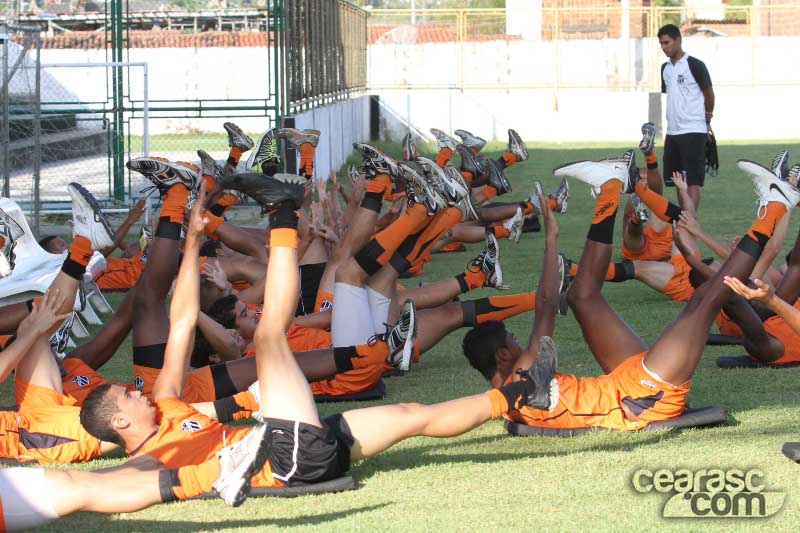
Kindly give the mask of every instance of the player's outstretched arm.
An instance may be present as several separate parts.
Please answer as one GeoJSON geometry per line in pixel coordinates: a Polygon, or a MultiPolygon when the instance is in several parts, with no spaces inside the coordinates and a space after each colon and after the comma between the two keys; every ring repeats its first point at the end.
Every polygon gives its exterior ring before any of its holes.
{"type": "Polygon", "coordinates": [[[203,234],[205,223],[201,208],[205,200],[206,190],[204,181],[192,210],[184,246],[184,252],[170,308],[170,330],[166,348],[163,367],[153,387],[153,398],[180,397],[185,373],[194,343],[195,329],[200,308],[199,301],[199,241],[203,234]]]}
{"type": "Polygon", "coordinates": [[[553,336],[559,301],[559,279],[557,254],[559,229],[553,213],[548,203],[542,194],[538,194],[545,228],[545,247],[541,277],[536,292],[536,304],[532,329],[528,345],[518,361],[518,368],[527,369],[532,365],[536,358],[540,336],[553,336]]]}
{"type": "Polygon", "coordinates": [[[775,294],[774,288],[769,284],[759,279],[753,279],[756,289],[749,287],[736,278],[725,276],[724,283],[736,293],[750,300],[761,302],[774,312],[789,325],[796,334],[800,335],[800,310],[799,310],[775,294]]]}
{"type": "Polygon", "coordinates": [[[48,290],[38,304],[34,302],[31,312],[20,324],[17,329],[15,341],[6,349],[0,352],[0,382],[4,381],[19,362],[22,357],[28,352],[36,340],[42,336],[47,335],[52,327],[66,319],[69,313],[57,314],[66,299],[58,288],[48,290]]]}

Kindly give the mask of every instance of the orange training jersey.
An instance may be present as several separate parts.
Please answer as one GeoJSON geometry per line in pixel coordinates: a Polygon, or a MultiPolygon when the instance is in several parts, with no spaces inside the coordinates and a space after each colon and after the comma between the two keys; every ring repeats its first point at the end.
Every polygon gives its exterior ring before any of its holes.
{"type": "MultiPolygon", "coordinates": [[[[225,446],[242,440],[252,429],[247,427],[235,427],[222,424],[200,413],[190,405],[176,398],[164,398],[156,401],[158,429],[136,452],[134,456],[145,454],[152,456],[168,468],[174,469],[183,466],[200,464],[213,458],[217,452],[225,446]]],[[[280,485],[272,476],[271,469],[268,462],[261,471],[253,477],[254,485],[263,487],[280,485]]]]}

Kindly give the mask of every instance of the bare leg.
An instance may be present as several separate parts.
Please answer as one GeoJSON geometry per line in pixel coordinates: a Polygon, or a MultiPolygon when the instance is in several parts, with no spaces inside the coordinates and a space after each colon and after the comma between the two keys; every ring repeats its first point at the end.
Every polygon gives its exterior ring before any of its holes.
{"type": "Polygon", "coordinates": [[[98,370],[111,358],[130,332],[133,319],[133,306],[135,287],[125,295],[125,297],[115,313],[99,332],[86,343],[71,351],[67,357],[78,357],[94,370],[98,370]]]}
{"type": "Polygon", "coordinates": [[[351,461],[359,460],[376,454],[407,438],[415,436],[425,436],[443,438],[457,436],[477,427],[491,418],[493,405],[486,394],[479,394],[433,405],[411,404],[388,405],[348,411],[342,414],[349,426],[355,441],[351,449],[351,461]]]}
{"type": "Polygon", "coordinates": [[[692,201],[695,210],[699,209],[700,198],[701,192],[701,187],[697,185],[688,185],[688,194],[692,201]]]}
{"type": "MultiPolygon", "coordinates": [[[[697,289],[686,306],[672,323],[666,327],[643,360],[648,368],[665,381],[674,385],[681,385],[690,379],[704,349],[708,331],[718,312],[728,301],[732,293],[723,280],[725,276],[736,277],[743,282],[747,281],[766,243],[773,233],[775,225],[786,212],[786,207],[781,203],[769,202],[764,210],[763,216],[755,220],[750,229],[713,277],[697,289]]],[[[686,258],[690,264],[701,263],[692,255],[686,258]]]]}
{"type": "MultiPolygon", "coordinates": [[[[265,300],[271,303],[266,307],[255,334],[257,374],[259,382],[264,417],[303,422],[318,427],[322,427],[313,397],[306,378],[298,367],[286,339],[286,333],[291,323],[298,297],[299,279],[296,244],[296,229],[279,228],[271,230],[271,250],[265,288],[265,300]]],[[[282,207],[283,212],[274,215],[291,218],[293,213],[290,207],[282,207]]]]}
{"type": "Polygon", "coordinates": [[[6,335],[10,335],[14,333],[21,322],[28,316],[29,312],[27,303],[18,303],[0,308],[0,334],[6,335]]]}

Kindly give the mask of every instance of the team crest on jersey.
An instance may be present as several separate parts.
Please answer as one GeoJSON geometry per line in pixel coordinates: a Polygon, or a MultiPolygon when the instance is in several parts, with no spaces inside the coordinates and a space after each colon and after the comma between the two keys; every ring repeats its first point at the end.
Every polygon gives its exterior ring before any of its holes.
{"type": "Polygon", "coordinates": [[[199,431],[202,427],[199,421],[188,419],[182,420],[181,427],[182,431],[187,432],[194,432],[199,431]]]}
{"type": "Polygon", "coordinates": [[[80,375],[79,375],[72,378],[71,377],[71,381],[81,387],[85,387],[89,385],[90,383],[90,379],[88,376],[80,375]]]}
{"type": "Polygon", "coordinates": [[[331,308],[333,303],[329,300],[325,300],[321,303],[320,308],[320,312],[325,311],[331,308]]]}
{"type": "Polygon", "coordinates": [[[680,84],[684,84],[686,80],[685,79],[685,75],[683,74],[678,74],[677,77],[677,83],[680,84]]]}
{"type": "Polygon", "coordinates": [[[143,392],[144,386],[144,381],[142,377],[137,375],[136,375],[134,379],[134,385],[137,391],[142,392],[143,392]]]}
{"type": "Polygon", "coordinates": [[[647,379],[643,378],[642,380],[641,378],[640,384],[644,385],[652,390],[656,390],[657,386],[647,379]]]}

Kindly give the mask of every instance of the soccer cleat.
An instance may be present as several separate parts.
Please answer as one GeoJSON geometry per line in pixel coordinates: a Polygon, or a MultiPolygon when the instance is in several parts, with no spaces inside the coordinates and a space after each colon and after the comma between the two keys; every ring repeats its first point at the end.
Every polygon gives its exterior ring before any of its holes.
{"type": "Polygon", "coordinates": [[[73,230],[74,234],[83,236],[89,239],[93,249],[98,251],[115,246],[116,238],[114,231],[103,214],[97,201],[84,187],[74,182],[68,185],[68,191],[72,199],[72,208],[73,230]]]}
{"type": "Polygon", "coordinates": [[[781,180],[787,180],[789,171],[789,165],[788,161],[789,155],[789,150],[781,150],[773,159],[771,169],[773,173],[781,180]]]}
{"type": "Polygon", "coordinates": [[[518,207],[515,215],[506,221],[503,225],[504,228],[509,231],[509,239],[514,241],[515,243],[519,241],[523,232],[523,226],[525,217],[522,209],[518,207]]]}
{"type": "Polygon", "coordinates": [[[465,130],[458,129],[454,131],[455,135],[456,135],[462,139],[462,144],[470,149],[474,149],[479,153],[485,145],[487,141],[482,138],[476,136],[469,132],[465,130]]]}
{"type": "Polygon", "coordinates": [[[411,133],[409,132],[402,138],[403,154],[403,159],[407,161],[413,160],[419,155],[411,133]]]}
{"type": "Polygon", "coordinates": [[[522,381],[527,381],[525,404],[529,407],[542,410],[551,410],[558,401],[558,387],[554,375],[558,365],[558,354],[553,340],[548,336],[541,336],[539,340],[536,360],[531,367],[524,371],[518,371],[522,381]]]}
{"type": "Polygon", "coordinates": [[[373,146],[365,143],[354,143],[353,148],[362,155],[364,162],[363,169],[366,174],[366,179],[372,179],[378,174],[386,174],[393,178],[398,175],[398,163],[393,159],[380,150],[373,146]]]}
{"type": "Polygon", "coordinates": [[[473,203],[471,197],[471,189],[464,179],[460,171],[451,165],[447,165],[444,169],[444,174],[457,194],[450,204],[457,207],[462,210],[463,220],[478,220],[479,216],[473,203]]]}
{"type": "Polygon", "coordinates": [[[494,160],[488,160],[485,165],[486,171],[489,177],[489,184],[493,186],[497,191],[497,195],[502,195],[513,191],[510,183],[506,177],[503,170],[498,162],[494,160]]]}
{"type": "Polygon", "coordinates": [[[417,203],[425,205],[430,216],[441,210],[447,207],[447,201],[426,176],[425,170],[423,166],[415,161],[404,161],[399,164],[399,168],[402,172],[406,183],[407,196],[410,204],[417,203]]]}
{"type": "Polygon", "coordinates": [[[197,189],[200,179],[200,175],[195,171],[184,164],[178,163],[173,163],[161,158],[147,158],[144,157],[132,159],[125,164],[130,170],[138,172],[151,181],[159,190],[164,191],[170,187],[177,184],[182,184],[191,190],[197,189]]]}
{"type": "Polygon", "coordinates": [[[548,196],[556,201],[556,208],[552,211],[562,214],[566,213],[569,194],[569,187],[567,179],[563,177],[557,189],[553,192],[548,196]]]}
{"type": "Polygon", "coordinates": [[[0,278],[10,275],[14,268],[16,256],[14,250],[19,239],[24,235],[24,231],[20,225],[9,215],[0,208],[0,238],[2,238],[2,243],[0,243],[0,278]]]}
{"type": "Polygon", "coordinates": [[[220,474],[212,486],[213,492],[230,506],[237,507],[242,504],[249,494],[251,483],[251,478],[261,470],[269,457],[272,439],[272,433],[267,423],[260,423],[249,432],[245,438],[229,446],[223,448],[217,452],[220,474]]]}
{"type": "Polygon", "coordinates": [[[645,224],[649,219],[649,211],[647,207],[641,199],[635,193],[630,197],[634,215],[639,224],[645,224]]]}
{"type": "Polygon", "coordinates": [[[404,302],[402,311],[396,324],[386,332],[385,339],[389,347],[390,353],[386,361],[389,365],[406,372],[409,369],[412,358],[417,331],[416,310],[412,300],[408,299],[404,302]]]}
{"type": "Polygon", "coordinates": [[[287,204],[298,210],[304,201],[306,179],[298,175],[279,173],[272,176],[267,176],[257,173],[243,173],[226,176],[220,183],[220,188],[237,191],[245,194],[261,205],[263,213],[268,213],[276,209],[282,204],[287,204]]]}
{"type": "Polygon", "coordinates": [[[275,136],[286,140],[289,144],[295,148],[299,148],[303,144],[310,144],[315,147],[318,145],[319,139],[321,133],[319,130],[309,129],[299,130],[295,128],[281,128],[276,130],[275,136]]]}
{"type": "Polygon", "coordinates": [[[786,180],[791,185],[796,188],[800,188],[800,164],[796,164],[789,169],[786,180]]]}
{"type": "Polygon", "coordinates": [[[356,166],[351,164],[348,168],[348,175],[350,179],[353,184],[357,183],[359,179],[359,172],[356,166]]]}
{"type": "Polygon", "coordinates": [[[749,175],[753,181],[758,199],[759,209],[759,213],[770,202],[779,202],[784,204],[789,211],[800,202],[800,191],[788,181],[781,180],[770,170],[755,162],[742,159],[737,162],[737,166],[749,175]]]}
{"type": "Polygon", "coordinates": [[[562,164],[553,170],[554,175],[560,177],[571,176],[590,185],[594,194],[598,194],[603,183],[613,178],[623,183],[623,192],[632,192],[635,183],[632,179],[631,169],[636,170],[636,177],[638,181],[638,170],[635,165],[635,159],[633,150],[628,150],[621,157],[592,161],[578,161],[562,164]]]}
{"type": "Polygon", "coordinates": [[[573,264],[572,260],[562,253],[558,253],[557,259],[558,263],[558,269],[560,281],[559,284],[559,314],[566,315],[568,309],[567,292],[575,276],[570,275],[570,271],[573,264]]]}
{"type": "Polygon", "coordinates": [[[60,355],[63,357],[64,352],[69,342],[71,330],[75,319],[75,313],[73,310],[62,323],[60,327],[53,333],[49,340],[49,344],[51,351],[54,355],[60,355]]]}
{"type": "Polygon", "coordinates": [[[275,138],[277,128],[273,128],[266,131],[260,138],[254,149],[251,152],[244,167],[253,172],[264,172],[263,164],[271,163],[277,166],[280,162],[280,157],[277,142],[275,138]]]}
{"type": "Polygon", "coordinates": [[[483,168],[477,159],[467,147],[463,145],[457,145],[456,151],[461,155],[461,163],[460,168],[461,172],[467,172],[471,173],[474,179],[479,178],[484,172],[483,168]]]}
{"type": "Polygon", "coordinates": [[[519,134],[514,129],[509,129],[508,132],[509,139],[508,144],[508,151],[515,155],[518,161],[524,161],[528,159],[529,155],[527,150],[519,134]]]}
{"type": "Polygon", "coordinates": [[[450,170],[444,169],[438,166],[434,161],[424,157],[418,157],[416,161],[422,165],[425,170],[430,182],[445,199],[448,205],[453,206],[458,204],[461,200],[469,195],[469,189],[459,172],[453,166],[448,166],[450,170]]]}
{"type": "Polygon", "coordinates": [[[529,195],[528,201],[533,205],[536,210],[536,214],[541,213],[542,207],[539,199],[539,195],[544,196],[542,186],[540,181],[536,180],[534,182],[534,191],[529,195]]]}
{"type": "Polygon", "coordinates": [[[222,125],[228,135],[228,141],[229,147],[238,147],[243,153],[253,148],[254,144],[253,140],[240,129],[236,124],[230,122],[226,122],[222,125]]]}
{"type": "Polygon", "coordinates": [[[211,176],[218,182],[225,177],[224,169],[206,152],[202,150],[197,150],[197,154],[200,159],[201,165],[201,171],[203,175],[211,176]]]}
{"type": "Polygon", "coordinates": [[[499,245],[496,238],[491,232],[487,232],[486,237],[486,245],[482,255],[481,269],[486,275],[486,280],[483,287],[490,287],[502,290],[508,290],[508,286],[503,285],[503,276],[500,261],[499,245]]]}
{"type": "Polygon", "coordinates": [[[646,122],[641,127],[642,139],[639,144],[639,150],[646,155],[650,153],[654,150],[655,140],[655,133],[656,131],[655,124],[651,122],[646,122]]]}
{"type": "Polygon", "coordinates": [[[437,146],[439,150],[446,148],[450,149],[451,151],[455,151],[458,144],[456,140],[442,131],[436,128],[432,128],[429,130],[435,138],[437,142],[437,146]]]}

